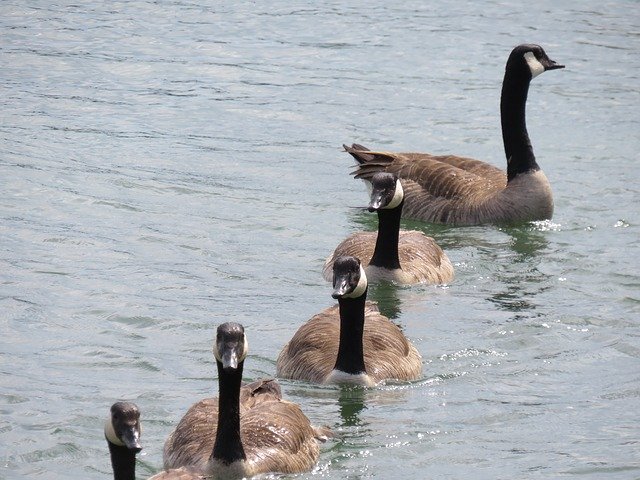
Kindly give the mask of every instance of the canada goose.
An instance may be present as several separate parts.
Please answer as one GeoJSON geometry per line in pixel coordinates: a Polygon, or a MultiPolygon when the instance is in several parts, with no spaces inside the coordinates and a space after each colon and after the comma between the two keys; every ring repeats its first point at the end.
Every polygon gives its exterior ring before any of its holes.
{"type": "Polygon", "coordinates": [[[498,168],[478,160],[450,155],[438,156],[421,153],[405,153],[373,152],[360,145],[343,146],[359,163],[354,172],[355,177],[369,180],[376,171],[393,172],[400,177],[405,189],[405,204],[403,212],[404,217],[438,223],[457,225],[473,225],[487,223],[511,223],[550,219],[553,213],[553,197],[549,182],[536,161],[526,127],[525,118],[525,107],[530,81],[542,72],[565,67],[551,60],[539,45],[525,44],[514,47],[507,61],[501,95],[501,117],[502,133],[507,163],[507,173],[498,168]]]}
{"type": "MultiPolygon", "coordinates": [[[[117,402],[112,405],[109,416],[105,424],[105,437],[108,443],[114,476],[114,480],[135,480],[136,455],[142,448],[140,444],[141,429],[140,424],[140,412],[136,404],[129,402],[117,402]]],[[[180,469],[162,472],[153,476],[148,480],[195,480],[205,478],[187,469],[180,469]]]]}
{"type": "Polygon", "coordinates": [[[242,325],[235,323],[224,323],[218,327],[213,349],[218,369],[219,397],[201,400],[190,408],[166,441],[164,449],[164,463],[165,469],[185,466],[205,474],[210,478],[236,478],[247,477],[266,472],[295,473],[311,469],[318,459],[320,432],[313,427],[298,405],[281,399],[279,387],[275,381],[260,381],[241,388],[243,365],[248,352],[248,344],[242,325]]]}
{"type": "Polygon", "coordinates": [[[419,231],[400,230],[401,215],[404,202],[404,194],[401,182],[395,174],[384,172],[377,172],[371,178],[371,194],[368,208],[369,212],[378,211],[378,232],[358,232],[351,235],[341,242],[332,254],[326,259],[323,270],[323,276],[328,281],[332,280],[334,259],[340,256],[349,255],[362,259],[368,281],[388,280],[403,284],[425,283],[436,284],[449,283],[454,277],[453,267],[447,256],[432,238],[419,231]]]}
{"type": "Polygon", "coordinates": [[[373,303],[365,301],[368,287],[366,274],[359,259],[352,256],[344,256],[336,259],[333,266],[333,289],[332,297],[338,299],[338,305],[325,309],[301,326],[277,357],[277,376],[319,383],[349,383],[372,386],[385,379],[412,380],[419,378],[422,368],[421,357],[417,350],[407,339],[397,325],[381,314],[373,303]]]}

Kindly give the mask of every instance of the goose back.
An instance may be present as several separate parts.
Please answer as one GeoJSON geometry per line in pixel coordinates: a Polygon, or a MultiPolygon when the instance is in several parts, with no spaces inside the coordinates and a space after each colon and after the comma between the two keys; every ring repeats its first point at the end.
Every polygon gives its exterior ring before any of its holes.
{"type": "Polygon", "coordinates": [[[308,419],[296,404],[281,399],[280,386],[273,380],[266,381],[262,380],[242,387],[240,395],[240,435],[246,456],[246,460],[227,465],[211,458],[216,436],[218,420],[218,398],[209,398],[199,401],[189,409],[166,441],[164,451],[164,469],[186,466],[194,470],[208,473],[206,478],[218,478],[251,476],[264,472],[294,473],[309,470],[316,462],[319,454],[318,431],[311,426],[308,419]]]}
{"type": "Polygon", "coordinates": [[[367,180],[378,171],[386,171],[396,174],[401,180],[405,193],[403,216],[429,222],[456,225],[474,225],[484,223],[507,223],[530,221],[551,218],[553,213],[553,197],[549,181],[542,170],[520,174],[507,184],[506,172],[481,161],[464,157],[442,156],[414,153],[371,152],[361,145],[355,145],[351,147],[345,146],[345,150],[362,162],[354,172],[355,177],[367,180]]]}
{"type": "MultiPolygon", "coordinates": [[[[291,340],[282,350],[277,360],[277,376],[319,383],[324,383],[333,370],[338,352],[340,333],[340,324],[339,307],[335,305],[320,312],[299,328],[291,340]]],[[[420,377],[422,369],[421,357],[417,350],[406,338],[400,329],[386,317],[380,313],[376,305],[371,302],[366,302],[363,342],[364,358],[367,374],[377,383],[385,379],[406,380],[414,380],[420,377]]]]}
{"type": "Polygon", "coordinates": [[[323,269],[324,280],[331,281],[333,274],[333,264],[336,258],[346,255],[352,256],[362,259],[368,279],[373,282],[383,280],[404,284],[426,283],[435,284],[442,284],[450,282],[454,276],[454,269],[448,257],[432,238],[419,231],[401,230],[399,234],[398,251],[401,268],[393,270],[375,267],[369,264],[374,252],[377,236],[377,232],[357,232],[349,236],[338,245],[333,253],[326,259],[323,269]]]}

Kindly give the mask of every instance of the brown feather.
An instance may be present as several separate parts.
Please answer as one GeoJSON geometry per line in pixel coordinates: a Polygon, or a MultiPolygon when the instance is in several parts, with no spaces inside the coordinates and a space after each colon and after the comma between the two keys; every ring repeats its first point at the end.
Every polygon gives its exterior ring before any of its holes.
{"type": "MultiPolygon", "coordinates": [[[[340,332],[339,307],[335,305],[322,311],[300,327],[288,344],[282,350],[277,360],[277,376],[308,381],[322,384],[332,371],[335,364],[338,351],[340,332]]],[[[405,337],[400,328],[379,312],[377,306],[371,302],[366,302],[363,342],[364,358],[367,373],[376,383],[386,379],[405,380],[414,380],[420,377],[422,369],[421,357],[417,350],[405,337]]]]}
{"type": "Polygon", "coordinates": [[[405,204],[402,213],[404,217],[432,222],[459,225],[472,225],[484,223],[504,223],[548,219],[553,214],[553,199],[549,183],[542,170],[520,175],[507,184],[507,174],[500,169],[484,162],[470,158],[453,156],[437,156],[421,153],[374,152],[355,144],[351,147],[343,146],[359,163],[353,173],[356,178],[367,180],[380,170],[394,173],[400,178],[405,192],[405,204]]]}
{"type": "Polygon", "coordinates": [[[451,282],[454,277],[454,269],[448,257],[432,238],[419,231],[400,230],[398,248],[401,271],[396,271],[369,267],[369,263],[373,255],[377,237],[377,232],[358,232],[351,235],[341,242],[326,260],[323,269],[323,277],[328,281],[332,281],[333,275],[333,263],[336,258],[347,255],[359,258],[363,263],[369,281],[387,280],[405,284],[425,283],[434,284],[442,284],[451,282]]]}
{"type": "Polygon", "coordinates": [[[149,478],[148,480],[203,480],[207,478],[204,474],[196,472],[190,469],[186,468],[180,468],[178,469],[172,469],[168,471],[163,471],[156,474],[149,478]]]}
{"type": "MultiPolygon", "coordinates": [[[[240,415],[241,429],[240,434],[247,461],[240,467],[235,467],[241,475],[250,476],[265,472],[295,473],[308,470],[313,467],[319,455],[317,432],[310,424],[308,419],[296,404],[281,399],[280,389],[275,381],[259,381],[242,387],[240,399],[240,415]]],[[[201,400],[190,408],[166,441],[164,449],[165,469],[186,465],[195,470],[211,474],[216,465],[209,461],[214,446],[217,428],[218,412],[218,397],[201,400]]]]}

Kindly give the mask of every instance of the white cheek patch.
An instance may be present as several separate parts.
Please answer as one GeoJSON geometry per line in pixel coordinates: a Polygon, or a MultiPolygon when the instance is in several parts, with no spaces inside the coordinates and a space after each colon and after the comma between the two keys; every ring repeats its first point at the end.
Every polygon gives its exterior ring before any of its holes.
{"type": "Polygon", "coordinates": [[[113,444],[119,446],[125,446],[124,442],[119,439],[114,430],[111,418],[108,418],[105,424],[105,438],[113,444]]]}
{"type": "Polygon", "coordinates": [[[216,360],[218,361],[222,361],[221,355],[220,355],[218,347],[218,342],[216,341],[218,340],[214,341],[213,349],[213,353],[216,360]]]}
{"type": "Polygon", "coordinates": [[[404,192],[400,181],[399,180],[396,182],[396,186],[393,198],[392,199],[389,204],[384,208],[388,209],[392,209],[395,208],[400,205],[402,201],[404,196],[404,192]]]}
{"type": "Polygon", "coordinates": [[[545,69],[541,62],[536,58],[533,52],[527,52],[523,55],[528,65],[532,75],[532,79],[545,71],[545,69]]]}
{"type": "Polygon", "coordinates": [[[249,348],[247,337],[245,334],[244,341],[244,345],[243,352],[241,357],[241,361],[244,361],[248,354],[249,348]]]}
{"type": "Polygon", "coordinates": [[[361,264],[360,266],[360,278],[358,284],[354,290],[350,293],[344,295],[344,298],[357,298],[361,296],[365,293],[368,283],[367,279],[366,274],[361,264]]]}

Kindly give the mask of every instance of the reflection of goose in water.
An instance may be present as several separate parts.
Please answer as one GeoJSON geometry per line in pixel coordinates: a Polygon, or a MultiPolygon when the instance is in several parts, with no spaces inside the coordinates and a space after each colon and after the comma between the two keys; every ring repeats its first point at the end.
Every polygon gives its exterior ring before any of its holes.
{"type": "Polygon", "coordinates": [[[397,319],[402,314],[401,307],[402,303],[398,295],[398,291],[401,287],[396,284],[387,282],[381,282],[370,287],[369,296],[376,304],[381,314],[393,320],[397,319]]]}
{"type": "Polygon", "coordinates": [[[365,404],[365,400],[366,390],[346,386],[342,386],[340,390],[340,394],[338,399],[338,403],[343,426],[361,426],[362,422],[360,418],[360,413],[367,408],[365,404]]]}
{"type": "Polygon", "coordinates": [[[511,236],[511,241],[509,247],[520,256],[518,261],[525,261],[529,258],[536,255],[547,247],[549,243],[547,239],[548,232],[543,230],[551,228],[546,222],[537,222],[537,223],[520,227],[504,228],[503,231],[507,234],[511,236]]]}
{"type": "Polygon", "coordinates": [[[500,309],[512,312],[533,312],[537,307],[535,297],[552,288],[551,276],[539,270],[541,259],[545,257],[539,254],[548,248],[547,232],[538,230],[537,226],[528,225],[514,228],[501,228],[500,231],[508,236],[503,246],[499,251],[501,258],[496,258],[494,263],[502,265],[492,275],[498,282],[500,291],[492,293],[488,299],[497,305],[500,309]]]}

